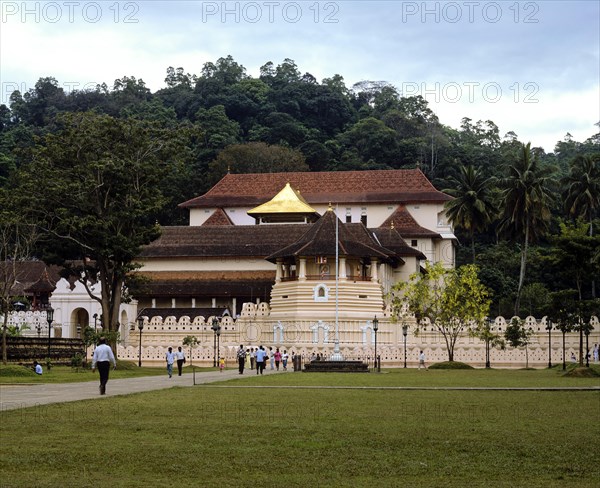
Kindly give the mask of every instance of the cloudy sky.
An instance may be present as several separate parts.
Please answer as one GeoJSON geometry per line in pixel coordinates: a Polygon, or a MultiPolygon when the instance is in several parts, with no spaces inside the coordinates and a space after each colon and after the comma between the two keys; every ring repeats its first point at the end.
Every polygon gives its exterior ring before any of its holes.
{"type": "Polygon", "coordinates": [[[182,67],[188,72],[199,74],[204,63],[229,55],[246,68],[249,75],[258,76],[260,66],[271,60],[276,65],[289,58],[295,61],[301,72],[309,72],[319,80],[339,73],[349,87],[362,80],[388,81],[406,95],[423,95],[446,126],[459,127],[462,117],[495,121],[502,135],[513,130],[521,140],[550,151],[568,132],[581,142],[599,131],[594,125],[600,121],[600,1],[398,1],[294,1],[276,0],[254,1],[92,1],[68,0],[45,2],[0,1],[0,71],[1,103],[6,103],[12,90],[28,91],[40,77],[53,76],[65,90],[92,87],[105,81],[110,87],[115,79],[128,75],[143,79],[152,92],[163,87],[167,66],[182,67]]]}

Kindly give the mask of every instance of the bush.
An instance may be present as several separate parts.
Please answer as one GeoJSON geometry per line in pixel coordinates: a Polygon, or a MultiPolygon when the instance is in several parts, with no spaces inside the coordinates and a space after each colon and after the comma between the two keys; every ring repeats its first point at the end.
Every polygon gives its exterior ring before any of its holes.
{"type": "Polygon", "coordinates": [[[445,361],[447,362],[436,363],[429,366],[429,369],[474,369],[473,367],[465,363],[454,361],[445,361]]]}
{"type": "Polygon", "coordinates": [[[130,361],[118,360],[117,361],[117,368],[121,370],[135,370],[139,369],[136,363],[130,361]]]}
{"type": "Polygon", "coordinates": [[[577,366],[567,371],[563,376],[570,377],[580,377],[585,378],[596,377],[600,377],[600,373],[594,368],[590,367],[581,367],[577,366]]]}
{"type": "Polygon", "coordinates": [[[30,367],[18,365],[9,365],[0,367],[0,377],[23,377],[36,376],[35,372],[30,367]]]}

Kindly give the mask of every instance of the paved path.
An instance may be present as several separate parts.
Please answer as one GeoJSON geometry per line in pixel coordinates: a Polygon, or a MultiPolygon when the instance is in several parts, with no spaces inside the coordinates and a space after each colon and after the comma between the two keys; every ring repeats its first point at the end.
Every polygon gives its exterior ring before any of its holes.
{"type": "MultiPolygon", "coordinates": [[[[52,384],[10,384],[0,385],[0,412],[4,411],[49,404],[99,398],[104,398],[99,395],[98,386],[98,381],[91,382],[52,384]]],[[[194,385],[193,373],[185,373],[181,377],[177,376],[170,378],[166,375],[121,379],[111,379],[108,384],[106,396],[112,396],[178,387],[189,387],[194,385]]],[[[262,388],[321,389],[364,389],[387,390],[526,390],[549,391],[600,391],[600,387],[528,387],[514,388],[492,387],[410,387],[362,386],[302,386],[214,385],[220,388],[262,388]]],[[[227,370],[221,373],[217,371],[203,372],[195,372],[195,384],[206,384],[240,377],[237,370],[227,370]]],[[[250,376],[255,375],[255,371],[247,370],[244,376],[250,376]]],[[[279,372],[266,369],[264,374],[273,374],[279,372]]]]}
{"type": "MultiPolygon", "coordinates": [[[[36,406],[54,403],[67,402],[96,398],[100,398],[98,380],[89,382],[70,383],[22,384],[8,384],[0,385],[0,412],[3,411],[36,406]]],[[[110,379],[107,385],[106,396],[112,396],[177,387],[186,387],[193,386],[194,382],[193,373],[185,373],[181,377],[174,375],[171,379],[166,375],[119,379],[110,379]]],[[[195,384],[201,384],[239,378],[240,376],[237,370],[226,370],[222,372],[217,371],[201,372],[195,372],[195,384]]],[[[247,370],[243,376],[255,375],[255,371],[247,370]]],[[[272,374],[278,372],[265,370],[265,374],[272,374]]]]}

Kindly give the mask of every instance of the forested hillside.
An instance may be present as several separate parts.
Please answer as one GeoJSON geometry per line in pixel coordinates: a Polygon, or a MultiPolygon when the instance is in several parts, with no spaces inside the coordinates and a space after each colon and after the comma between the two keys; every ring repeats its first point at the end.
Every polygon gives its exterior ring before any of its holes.
{"type": "MultiPolygon", "coordinates": [[[[8,106],[0,105],[0,196],[5,208],[17,213],[34,198],[43,199],[45,185],[35,185],[36,179],[69,177],[71,182],[55,189],[58,194],[77,193],[72,180],[84,183],[100,173],[98,166],[87,173],[68,170],[69,161],[77,161],[89,141],[102,141],[105,151],[86,156],[85,162],[110,159],[111,149],[126,161],[136,161],[144,173],[144,165],[152,165],[153,205],[146,207],[141,202],[132,206],[149,226],[186,224],[186,215],[177,208],[177,204],[206,191],[227,172],[327,171],[420,168],[438,188],[456,197],[449,209],[459,240],[458,264],[475,261],[481,268],[481,280],[494,290],[493,314],[543,314],[573,298],[580,302],[596,296],[600,267],[598,231],[600,200],[600,132],[584,141],[575,141],[568,133],[550,154],[509,132],[501,135],[491,112],[487,121],[462,120],[460,128],[445,127],[421,96],[403,97],[391,83],[365,81],[348,88],[340,74],[319,81],[288,59],[277,65],[267,61],[257,78],[247,75],[245,68],[229,56],[205,64],[199,74],[189,74],[182,68],[167,68],[164,88],[152,93],[141,79],[125,77],[87,91],[66,92],[53,77],[41,78],[28,93],[13,92],[8,106]],[[61,172],[45,173],[43,162],[60,159],[66,165],[61,172]],[[129,148],[125,134],[136,139],[129,148]]],[[[111,184],[105,173],[97,188],[111,184]]],[[[72,208],[81,208],[81,203],[72,202],[72,208]]],[[[121,171],[113,173],[115,179],[122,177],[121,171]]],[[[137,182],[135,174],[128,182],[137,182]]]]}

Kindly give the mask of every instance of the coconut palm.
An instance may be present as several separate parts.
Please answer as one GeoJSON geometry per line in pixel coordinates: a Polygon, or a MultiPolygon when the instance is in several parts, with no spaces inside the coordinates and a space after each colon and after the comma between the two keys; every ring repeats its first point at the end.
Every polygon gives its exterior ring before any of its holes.
{"type": "Polygon", "coordinates": [[[573,217],[584,217],[590,224],[589,232],[592,237],[593,231],[592,223],[600,208],[600,165],[596,159],[589,156],[582,156],[580,155],[571,162],[569,175],[564,178],[563,182],[565,189],[563,193],[566,211],[573,217]]]}
{"type": "Polygon", "coordinates": [[[495,213],[495,208],[492,202],[491,191],[491,178],[485,178],[480,170],[471,165],[460,167],[458,176],[448,179],[452,187],[443,191],[456,198],[446,203],[445,207],[448,219],[454,226],[462,228],[468,232],[471,240],[472,260],[475,264],[475,257],[474,234],[485,230],[492,220],[495,213]]]}
{"type": "Polygon", "coordinates": [[[529,244],[537,239],[547,228],[551,215],[550,208],[553,198],[551,187],[550,169],[541,167],[538,158],[532,154],[530,143],[521,146],[521,154],[517,162],[508,168],[509,175],[501,180],[502,194],[504,202],[503,216],[499,230],[506,232],[513,238],[522,242],[520,270],[517,294],[515,301],[515,316],[519,314],[521,292],[524,284],[529,244]]]}
{"type": "MultiPolygon", "coordinates": [[[[593,230],[593,219],[597,215],[600,208],[600,165],[597,159],[587,156],[580,155],[571,161],[569,175],[562,180],[565,188],[563,194],[566,210],[572,217],[584,217],[589,223],[589,233],[590,237],[594,235],[593,230]]],[[[592,296],[596,297],[595,288],[595,279],[592,282],[592,296]]]]}

